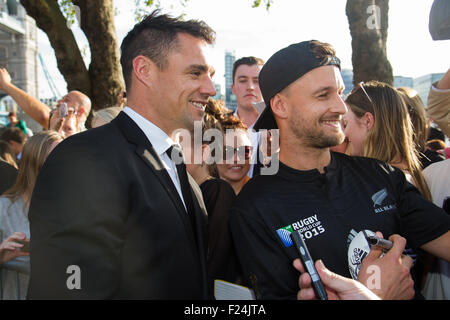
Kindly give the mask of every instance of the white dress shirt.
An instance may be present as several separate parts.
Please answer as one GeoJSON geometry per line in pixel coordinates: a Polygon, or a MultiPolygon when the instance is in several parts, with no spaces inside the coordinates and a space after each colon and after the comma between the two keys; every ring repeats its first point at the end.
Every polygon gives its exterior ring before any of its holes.
{"type": "Polygon", "coordinates": [[[166,152],[172,145],[179,145],[173,141],[166,133],[157,126],[151,122],[129,107],[125,106],[123,112],[127,114],[138,126],[144,133],[152,145],[157,154],[162,162],[179,194],[186,209],[186,207],[182,193],[181,186],[178,176],[175,164],[166,152]]]}

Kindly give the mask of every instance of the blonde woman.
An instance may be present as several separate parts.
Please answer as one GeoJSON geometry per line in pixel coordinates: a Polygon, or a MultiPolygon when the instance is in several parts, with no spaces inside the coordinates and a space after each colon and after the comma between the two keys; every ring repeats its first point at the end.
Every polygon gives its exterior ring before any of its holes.
{"type": "Polygon", "coordinates": [[[422,173],[417,151],[413,139],[413,130],[410,117],[406,106],[401,94],[394,88],[387,84],[375,81],[364,83],[359,83],[345,101],[349,109],[344,117],[345,127],[345,133],[351,146],[352,155],[374,158],[388,163],[402,170],[405,174],[409,182],[415,185],[424,197],[431,201],[431,194],[422,173]]]}
{"type": "Polygon", "coordinates": [[[21,162],[16,183],[0,197],[0,300],[5,299],[25,299],[28,285],[29,273],[29,241],[30,235],[28,217],[28,209],[31,196],[37,176],[47,157],[53,149],[63,138],[59,133],[52,131],[44,131],[34,135],[24,145],[21,162]]]}
{"type": "MultiPolygon", "coordinates": [[[[351,145],[352,155],[374,158],[388,163],[402,170],[409,182],[415,185],[425,199],[432,201],[431,193],[422,172],[417,149],[414,142],[413,127],[407,106],[401,93],[390,85],[376,81],[358,84],[346,100],[348,111],[344,117],[345,125],[345,133],[351,145]]],[[[407,253],[415,260],[414,266],[411,270],[417,291],[419,291],[426,273],[430,265],[430,259],[428,254],[406,248],[407,253]]],[[[416,140],[418,144],[422,144],[420,129],[417,124],[417,131],[416,140]]]]}

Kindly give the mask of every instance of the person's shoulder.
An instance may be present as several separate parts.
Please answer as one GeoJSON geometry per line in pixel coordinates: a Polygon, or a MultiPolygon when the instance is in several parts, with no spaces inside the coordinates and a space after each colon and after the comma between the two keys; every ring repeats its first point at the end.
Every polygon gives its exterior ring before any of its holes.
{"type": "Polygon", "coordinates": [[[202,183],[200,186],[201,191],[206,202],[210,203],[219,201],[223,203],[227,206],[232,204],[236,198],[235,192],[229,183],[222,179],[214,178],[215,179],[210,179],[202,183]]]}
{"type": "Polygon", "coordinates": [[[383,161],[377,159],[366,157],[342,155],[337,156],[342,160],[340,166],[340,174],[371,184],[380,184],[378,183],[394,186],[404,185],[407,180],[403,171],[383,161]]]}
{"type": "Polygon", "coordinates": [[[383,173],[389,174],[400,170],[383,161],[373,158],[366,157],[360,156],[351,156],[341,153],[333,153],[333,156],[339,165],[349,167],[355,169],[354,171],[357,171],[362,173],[368,170],[374,170],[383,173]]]}
{"type": "Polygon", "coordinates": [[[202,191],[206,191],[211,192],[223,194],[233,194],[234,196],[234,191],[230,184],[226,181],[222,179],[216,178],[212,178],[214,179],[209,179],[202,183],[200,187],[201,187],[202,191]]]}
{"type": "Polygon", "coordinates": [[[9,207],[12,203],[12,202],[10,198],[5,196],[0,196],[0,217],[4,217],[7,213],[8,206],[9,207]]]}
{"type": "Polygon", "coordinates": [[[429,172],[433,172],[440,171],[446,169],[447,171],[450,167],[450,159],[446,159],[446,160],[441,161],[430,164],[428,167],[423,170],[423,173],[429,172]]]}
{"type": "Polygon", "coordinates": [[[66,138],[56,146],[55,150],[64,150],[65,153],[69,151],[74,152],[78,151],[101,152],[105,152],[102,150],[106,149],[115,150],[114,146],[117,146],[117,139],[113,138],[116,136],[115,127],[107,123],[106,125],[99,127],[86,130],[72,135],[66,138]]]}
{"type": "Polygon", "coordinates": [[[445,160],[433,163],[425,168],[422,172],[426,179],[450,179],[448,175],[449,172],[450,174],[450,158],[445,160]]]}
{"type": "Polygon", "coordinates": [[[278,178],[277,174],[269,175],[261,175],[261,174],[251,178],[244,186],[240,194],[245,190],[245,193],[254,193],[258,194],[261,193],[256,191],[260,190],[261,191],[273,188],[274,184],[274,182],[278,180],[278,178]]]}
{"type": "Polygon", "coordinates": [[[15,172],[19,171],[17,169],[7,162],[1,159],[0,160],[0,169],[7,171],[15,172]]]}
{"type": "Polygon", "coordinates": [[[251,211],[256,210],[259,206],[263,206],[267,199],[272,198],[274,194],[276,194],[279,189],[279,183],[286,183],[276,174],[272,175],[258,175],[252,178],[244,185],[242,189],[237,196],[235,203],[235,208],[241,208],[247,211],[251,211]]]}
{"type": "Polygon", "coordinates": [[[9,198],[5,196],[0,196],[0,205],[8,204],[12,203],[11,202],[10,198],[9,198]]]}

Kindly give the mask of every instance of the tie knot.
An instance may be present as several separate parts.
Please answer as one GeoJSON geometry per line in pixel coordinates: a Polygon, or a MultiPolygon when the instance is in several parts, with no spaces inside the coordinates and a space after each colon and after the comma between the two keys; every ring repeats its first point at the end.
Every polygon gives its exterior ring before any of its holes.
{"type": "Polygon", "coordinates": [[[175,144],[171,146],[166,152],[172,161],[177,165],[184,163],[184,159],[183,154],[181,147],[177,144],[175,144]]]}

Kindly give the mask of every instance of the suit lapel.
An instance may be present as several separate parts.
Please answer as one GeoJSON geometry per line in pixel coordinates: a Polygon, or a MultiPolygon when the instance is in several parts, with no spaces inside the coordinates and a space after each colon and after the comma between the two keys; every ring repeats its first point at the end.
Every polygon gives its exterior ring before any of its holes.
{"type": "MultiPolygon", "coordinates": [[[[191,185],[191,189],[195,210],[194,221],[195,219],[195,233],[192,228],[192,224],[177,190],[164,165],[144,133],[134,121],[122,111],[112,122],[117,126],[128,141],[136,146],[135,152],[147,165],[157,178],[163,187],[176,208],[179,215],[185,227],[193,245],[197,244],[197,253],[203,257],[200,259],[204,275],[206,278],[206,261],[207,239],[207,219],[206,212],[201,191],[193,178],[188,173],[188,178],[191,185]]],[[[205,287],[207,291],[206,279],[205,277],[205,287]]]]}
{"type": "Polygon", "coordinates": [[[142,130],[139,127],[130,117],[123,112],[121,112],[113,121],[120,129],[128,141],[136,146],[135,152],[147,165],[158,179],[161,184],[175,206],[179,215],[185,226],[188,230],[187,234],[192,238],[193,243],[195,243],[195,239],[187,213],[181,199],[180,199],[179,194],[161,160],[142,130]]]}
{"type": "Polygon", "coordinates": [[[142,146],[137,146],[136,152],[152,170],[161,183],[176,207],[178,211],[182,216],[183,220],[189,222],[186,218],[187,217],[187,213],[181,199],[180,200],[179,194],[162,162],[157,154],[153,148],[146,148],[142,146]]]}

